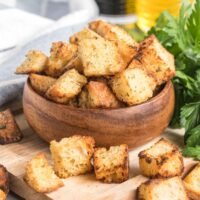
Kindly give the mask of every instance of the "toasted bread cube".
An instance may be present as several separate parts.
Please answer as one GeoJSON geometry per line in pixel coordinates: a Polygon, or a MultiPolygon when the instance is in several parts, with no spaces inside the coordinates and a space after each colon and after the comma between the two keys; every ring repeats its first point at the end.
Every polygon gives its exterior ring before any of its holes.
{"type": "Polygon", "coordinates": [[[39,153],[28,162],[26,168],[24,179],[30,187],[31,187],[36,191],[42,193],[52,192],[53,191],[63,186],[64,185],[62,181],[62,180],[59,179],[54,172],[52,167],[48,164],[48,162],[44,153],[39,153]]]}
{"type": "Polygon", "coordinates": [[[63,74],[48,90],[46,93],[47,98],[59,103],[68,103],[70,99],[71,99],[80,93],[81,89],[87,82],[87,81],[86,77],[78,73],[75,69],[71,69],[63,74]]]}
{"type": "Polygon", "coordinates": [[[47,75],[54,77],[59,77],[64,71],[64,69],[63,69],[67,64],[77,53],[78,48],[77,45],[65,43],[66,42],[54,42],[53,44],[52,42],[51,53],[47,63],[47,67],[45,71],[47,75]]]}
{"type": "MultiPolygon", "coordinates": [[[[23,138],[23,135],[17,123],[16,122],[14,117],[10,109],[6,109],[5,111],[1,111],[0,114],[0,144],[2,145],[11,143],[18,142],[23,138]]],[[[1,170],[1,166],[0,168],[1,170]]]]}
{"type": "Polygon", "coordinates": [[[162,46],[154,35],[151,35],[143,41],[141,42],[138,53],[134,58],[131,63],[130,62],[129,68],[136,68],[140,67],[145,69],[155,80],[157,85],[160,85],[165,82],[171,79],[175,74],[175,69],[174,58],[172,54],[171,54],[162,46]]]}
{"type": "Polygon", "coordinates": [[[141,184],[138,189],[137,196],[138,196],[137,199],[140,200],[189,200],[188,198],[183,184],[181,178],[176,176],[176,177],[165,179],[153,179],[149,180],[146,182],[141,184]]]}
{"type": "Polygon", "coordinates": [[[184,179],[184,184],[185,186],[189,197],[194,200],[199,200],[200,198],[200,163],[198,163],[192,170],[192,172],[191,170],[184,179]]]}
{"type": "Polygon", "coordinates": [[[120,54],[122,55],[126,63],[128,64],[136,53],[137,52],[136,47],[138,46],[137,42],[133,39],[131,35],[126,32],[125,30],[120,27],[116,25],[110,24],[101,20],[96,20],[98,21],[94,21],[89,24],[89,28],[91,29],[106,39],[111,41],[115,41],[119,49],[120,54]]]}
{"type": "MultiPolygon", "coordinates": [[[[7,170],[4,166],[0,164],[0,190],[2,190],[5,194],[6,195],[8,194],[9,190],[9,184],[10,186],[9,181],[9,175],[7,170]]],[[[4,196],[2,192],[2,197],[4,196]]]]}
{"type": "Polygon", "coordinates": [[[98,21],[94,21],[89,24],[89,28],[97,33],[103,37],[109,40],[118,41],[122,41],[128,45],[133,47],[136,46],[137,46],[137,42],[134,40],[132,36],[128,34],[125,30],[120,27],[116,25],[110,24],[101,20],[96,20],[98,21]]]}
{"type": "Polygon", "coordinates": [[[54,163],[54,169],[57,175],[62,178],[67,178],[71,176],[75,176],[89,172],[92,170],[91,159],[93,155],[95,142],[93,138],[89,136],[82,136],[77,135],[67,138],[63,138],[60,142],[52,141],[51,141],[50,145],[50,149],[54,163]]]}
{"type": "Polygon", "coordinates": [[[7,196],[5,192],[4,191],[0,189],[0,200],[6,200],[6,196],[7,196]]]}
{"type": "Polygon", "coordinates": [[[82,30],[81,31],[76,33],[70,37],[70,43],[75,44],[77,44],[78,45],[81,40],[87,39],[91,39],[102,38],[102,37],[93,31],[87,28],[86,28],[82,30]]]}
{"type": "Polygon", "coordinates": [[[33,51],[29,51],[26,55],[27,58],[25,60],[20,66],[16,68],[16,72],[17,74],[21,74],[38,73],[43,72],[45,70],[47,62],[47,56],[43,53],[41,51],[37,51],[31,50],[33,51]]]}
{"type": "Polygon", "coordinates": [[[127,69],[120,73],[114,76],[112,80],[111,81],[111,86],[113,91],[116,95],[118,99],[126,103],[131,106],[132,105],[134,105],[142,103],[146,101],[153,96],[153,92],[156,86],[155,82],[152,77],[148,76],[146,72],[142,69],[138,68],[134,68],[134,69],[127,68],[127,69]]]}
{"type": "Polygon", "coordinates": [[[80,105],[81,107],[92,108],[118,108],[120,107],[120,103],[116,98],[110,89],[105,82],[95,81],[91,81],[87,84],[86,89],[87,91],[83,91],[83,95],[82,93],[79,98],[84,98],[82,99],[80,99],[80,105]],[[87,100],[85,100],[86,97],[87,100]],[[83,103],[84,101],[85,103],[85,104],[83,103]],[[85,93],[86,92],[86,96],[85,93]]]}
{"type": "Polygon", "coordinates": [[[123,70],[126,66],[126,65],[121,56],[116,46],[113,42],[102,39],[96,38],[98,39],[85,39],[80,41],[78,49],[81,60],[83,65],[84,73],[87,76],[102,76],[113,75],[123,70]]]}
{"type": "Polygon", "coordinates": [[[107,183],[115,182],[116,183],[120,183],[127,180],[129,176],[129,174],[128,147],[126,144],[124,144],[117,146],[111,146],[108,151],[106,148],[96,148],[94,154],[94,167],[96,178],[96,179],[101,180],[102,180],[107,183]]]}
{"type": "Polygon", "coordinates": [[[177,146],[171,143],[167,140],[162,138],[152,146],[149,148],[139,153],[139,163],[140,169],[143,175],[150,177],[169,177],[178,176],[182,174],[184,168],[182,155],[181,154],[177,146]]]}
{"type": "Polygon", "coordinates": [[[30,74],[29,77],[32,88],[38,93],[42,95],[44,95],[50,87],[51,86],[56,82],[56,79],[55,79],[51,77],[42,75],[34,74],[30,74]]]}

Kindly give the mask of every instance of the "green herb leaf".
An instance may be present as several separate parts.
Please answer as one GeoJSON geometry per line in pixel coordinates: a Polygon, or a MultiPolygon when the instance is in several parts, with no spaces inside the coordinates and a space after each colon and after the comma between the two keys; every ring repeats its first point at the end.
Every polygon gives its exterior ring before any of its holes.
{"type": "Polygon", "coordinates": [[[193,157],[198,160],[200,160],[200,146],[197,146],[193,147],[187,147],[182,150],[182,152],[183,156],[188,157],[193,157]]]}
{"type": "Polygon", "coordinates": [[[200,125],[197,126],[189,131],[187,132],[188,138],[187,136],[187,141],[186,143],[188,147],[193,147],[199,145],[200,145],[200,125]]]}
{"type": "Polygon", "coordinates": [[[185,126],[186,131],[187,133],[187,131],[192,129],[198,125],[199,123],[200,125],[200,102],[194,102],[196,103],[192,103],[184,105],[181,109],[181,124],[184,128],[185,126]]]}

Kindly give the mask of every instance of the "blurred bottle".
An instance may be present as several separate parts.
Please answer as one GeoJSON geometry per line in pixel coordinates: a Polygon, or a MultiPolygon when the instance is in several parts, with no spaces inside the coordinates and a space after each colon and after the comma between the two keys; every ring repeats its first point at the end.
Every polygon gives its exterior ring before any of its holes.
{"type": "Polygon", "coordinates": [[[147,31],[154,25],[156,20],[163,11],[167,11],[171,13],[173,16],[177,16],[179,13],[180,6],[181,4],[181,0],[135,0],[135,9],[137,16],[137,24],[140,29],[146,32],[147,31]]]}

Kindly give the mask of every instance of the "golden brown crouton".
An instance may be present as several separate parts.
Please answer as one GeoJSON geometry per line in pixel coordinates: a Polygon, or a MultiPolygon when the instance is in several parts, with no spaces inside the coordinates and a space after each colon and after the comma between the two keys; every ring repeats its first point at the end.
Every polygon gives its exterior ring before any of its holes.
{"type": "Polygon", "coordinates": [[[29,77],[32,88],[38,93],[42,95],[44,95],[46,92],[50,87],[51,86],[56,82],[56,79],[55,79],[51,77],[42,75],[34,74],[30,74],[29,77]]]}
{"type": "Polygon", "coordinates": [[[128,146],[125,144],[123,144],[119,146],[111,146],[108,151],[106,148],[96,148],[94,154],[94,168],[96,177],[98,180],[102,180],[105,182],[109,183],[114,182],[119,183],[127,180],[129,176],[128,151],[128,146]]]}
{"type": "Polygon", "coordinates": [[[62,180],[59,179],[54,172],[52,167],[49,165],[44,153],[39,153],[28,162],[26,168],[24,179],[30,187],[31,187],[36,191],[42,193],[52,192],[53,191],[63,186],[64,185],[62,181],[62,180]]]}
{"type": "MultiPolygon", "coordinates": [[[[0,189],[4,192],[5,196],[8,194],[9,190],[9,177],[8,173],[6,169],[3,165],[0,165],[0,189]]],[[[2,196],[4,196],[3,194],[2,192],[2,196]]]]}
{"type": "Polygon", "coordinates": [[[47,56],[43,53],[40,51],[36,51],[32,50],[34,51],[29,51],[26,56],[27,57],[23,63],[18,67],[16,68],[16,72],[17,74],[21,74],[38,73],[43,72],[45,70],[47,61],[47,56]]]}
{"type": "Polygon", "coordinates": [[[120,54],[122,55],[126,63],[127,64],[128,64],[136,53],[137,52],[136,47],[138,46],[137,42],[133,39],[131,35],[130,35],[123,29],[116,25],[110,24],[101,20],[96,20],[98,21],[94,21],[89,24],[89,28],[91,29],[106,39],[112,41],[116,42],[117,45],[119,49],[120,54]]]}
{"type": "Polygon", "coordinates": [[[174,178],[162,179],[152,179],[140,185],[138,189],[138,195],[137,199],[140,200],[189,200],[186,193],[185,189],[182,182],[181,178],[177,177],[172,177],[174,178]]]}
{"type": "Polygon", "coordinates": [[[198,163],[189,173],[184,179],[184,184],[188,193],[189,197],[194,200],[199,200],[200,198],[200,163],[198,163]]]}
{"type": "Polygon", "coordinates": [[[84,93],[80,95],[79,99],[80,103],[80,107],[89,108],[116,108],[120,107],[120,103],[116,98],[105,82],[95,81],[91,81],[87,84],[86,88],[87,89],[81,92],[84,93]],[[84,99],[81,99],[82,98],[84,99]]]}
{"type": "Polygon", "coordinates": [[[0,144],[7,144],[20,141],[21,140],[23,136],[22,133],[19,128],[15,120],[13,115],[12,114],[10,109],[7,109],[7,110],[0,112],[0,144]]]}
{"type": "Polygon", "coordinates": [[[6,200],[6,195],[4,191],[0,189],[0,200],[6,200]]]}
{"type": "Polygon", "coordinates": [[[80,41],[78,49],[81,60],[83,65],[84,73],[87,76],[100,76],[113,75],[123,70],[126,66],[126,65],[124,61],[119,53],[118,49],[114,43],[110,41],[106,41],[105,39],[100,39],[96,38],[98,39],[85,39],[80,41]]]}
{"type": "Polygon", "coordinates": [[[46,93],[47,98],[59,103],[68,103],[70,99],[71,99],[80,93],[81,89],[87,82],[87,81],[86,77],[78,73],[75,69],[71,69],[63,74],[62,76],[58,78],[56,82],[50,87],[46,93]]]}
{"type": "Polygon", "coordinates": [[[102,37],[93,31],[87,28],[86,28],[82,30],[81,31],[76,33],[70,37],[70,43],[75,44],[77,44],[78,45],[81,40],[86,39],[93,39],[102,38],[102,37]]]}
{"type": "Polygon", "coordinates": [[[174,58],[172,54],[171,54],[162,46],[154,35],[152,35],[147,38],[141,42],[138,53],[134,58],[131,63],[130,62],[129,68],[139,68],[137,67],[144,68],[147,72],[147,73],[153,77],[158,85],[160,85],[165,82],[169,80],[175,75],[175,71],[174,58]]]}
{"type": "Polygon", "coordinates": [[[162,138],[152,146],[149,148],[139,153],[139,163],[142,174],[149,177],[167,177],[180,176],[183,171],[184,166],[183,165],[183,159],[181,154],[177,146],[171,143],[167,140],[162,138]]]}
{"type": "Polygon", "coordinates": [[[49,75],[53,77],[57,77],[61,75],[64,71],[63,67],[74,57],[77,53],[78,48],[77,45],[65,43],[66,42],[55,42],[53,44],[52,42],[51,53],[47,63],[47,67],[45,71],[47,75],[49,75]]]}
{"type": "Polygon", "coordinates": [[[50,145],[50,149],[54,163],[54,169],[57,175],[62,178],[66,178],[71,176],[75,176],[89,172],[92,170],[91,160],[92,154],[93,156],[95,142],[93,138],[89,136],[82,136],[77,135],[67,138],[63,138],[60,142],[52,141],[51,141],[50,145]]]}
{"type": "Polygon", "coordinates": [[[147,75],[147,73],[143,70],[139,68],[135,68],[133,69],[127,68],[127,69],[120,73],[116,75],[115,75],[111,81],[111,86],[114,93],[115,93],[119,100],[123,101],[129,105],[134,105],[142,103],[146,101],[153,96],[153,92],[156,86],[155,82],[153,78],[147,75]]]}

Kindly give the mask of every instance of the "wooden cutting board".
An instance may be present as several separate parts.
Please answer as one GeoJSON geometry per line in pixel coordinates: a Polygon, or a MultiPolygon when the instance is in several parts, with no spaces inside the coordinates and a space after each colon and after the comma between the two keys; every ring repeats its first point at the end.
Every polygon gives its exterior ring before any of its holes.
{"type": "MultiPolygon", "coordinates": [[[[10,186],[12,191],[24,198],[30,200],[44,200],[48,199],[55,200],[97,200],[105,199],[109,200],[113,199],[118,200],[124,199],[131,200],[137,199],[135,197],[137,187],[143,182],[148,179],[140,175],[138,164],[138,152],[146,148],[154,143],[158,138],[143,146],[139,148],[133,150],[129,152],[130,162],[130,176],[129,180],[120,184],[108,184],[102,183],[96,180],[93,173],[69,178],[64,180],[65,186],[57,190],[57,191],[46,194],[41,194],[37,193],[26,184],[23,180],[24,171],[26,162],[39,152],[46,152],[51,163],[49,148],[48,144],[42,141],[29,127],[25,119],[24,118],[23,114],[17,114],[16,119],[24,135],[24,138],[21,142],[7,145],[0,146],[0,150],[1,154],[0,163],[4,165],[8,170],[10,174],[11,185],[10,186]]],[[[163,136],[178,144],[180,146],[182,146],[183,138],[183,131],[180,130],[176,131],[166,130],[163,136]]],[[[190,159],[185,159],[184,162],[185,162],[186,170],[190,168],[195,162],[190,159]]]]}

